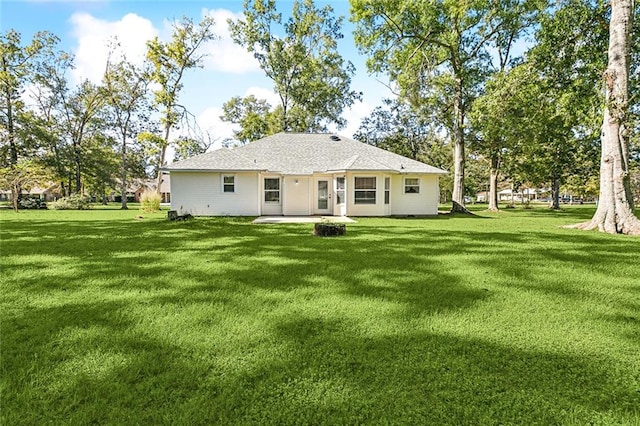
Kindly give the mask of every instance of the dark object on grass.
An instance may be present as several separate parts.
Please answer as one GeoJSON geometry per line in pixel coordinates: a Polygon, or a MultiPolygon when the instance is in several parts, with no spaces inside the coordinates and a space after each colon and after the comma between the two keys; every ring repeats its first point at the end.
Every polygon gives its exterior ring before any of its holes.
{"type": "Polygon", "coordinates": [[[194,217],[190,214],[188,213],[184,215],[178,215],[177,211],[173,210],[169,210],[171,211],[168,211],[168,219],[172,221],[176,221],[193,219],[194,217]]]}
{"type": "Polygon", "coordinates": [[[338,236],[345,235],[346,231],[346,226],[343,224],[319,223],[314,224],[314,235],[319,236],[338,236]]]}

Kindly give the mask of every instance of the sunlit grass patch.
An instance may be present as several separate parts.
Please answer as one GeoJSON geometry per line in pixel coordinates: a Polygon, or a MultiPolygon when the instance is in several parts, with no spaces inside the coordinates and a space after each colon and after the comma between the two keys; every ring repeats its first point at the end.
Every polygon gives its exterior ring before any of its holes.
{"type": "Polygon", "coordinates": [[[250,218],[199,218],[184,222],[169,222],[163,212],[148,214],[120,210],[2,212],[1,366],[2,384],[1,424],[169,424],[373,424],[635,424],[640,422],[640,269],[637,239],[562,229],[561,225],[582,220],[593,208],[577,207],[554,213],[546,209],[514,210],[493,215],[476,208],[479,217],[443,217],[431,219],[359,218],[342,238],[313,237],[311,224],[252,225],[250,218]]]}

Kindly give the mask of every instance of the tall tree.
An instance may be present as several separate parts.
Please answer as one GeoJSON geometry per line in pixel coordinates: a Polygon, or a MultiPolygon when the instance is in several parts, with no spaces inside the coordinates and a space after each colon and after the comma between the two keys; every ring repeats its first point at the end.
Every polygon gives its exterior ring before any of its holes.
{"type": "Polygon", "coordinates": [[[629,166],[630,162],[629,150],[629,71],[631,66],[632,46],[636,46],[632,39],[632,32],[635,9],[635,0],[611,0],[611,12],[609,37],[608,64],[603,76],[605,89],[605,102],[601,141],[601,157],[599,203],[596,212],[590,221],[573,226],[583,229],[598,229],[603,232],[640,235],[640,219],[633,214],[634,205],[630,185],[629,166]]]}
{"type": "Polygon", "coordinates": [[[262,138],[270,134],[277,133],[280,121],[276,129],[269,125],[276,113],[272,112],[272,107],[266,100],[258,99],[252,94],[243,98],[237,96],[232,98],[223,105],[223,114],[220,118],[224,121],[230,122],[239,125],[240,129],[234,132],[234,138],[238,141],[243,144],[262,138]]]}
{"type": "Polygon", "coordinates": [[[19,158],[19,148],[16,138],[19,125],[16,121],[16,116],[25,108],[21,97],[25,86],[32,81],[32,77],[39,61],[46,61],[53,53],[53,48],[59,40],[49,32],[37,32],[29,45],[23,46],[21,42],[21,35],[14,30],[10,30],[0,36],[0,88],[2,99],[2,129],[6,136],[9,164],[16,164],[19,158]]]}
{"type": "Polygon", "coordinates": [[[201,134],[196,137],[180,137],[176,142],[176,148],[174,154],[174,161],[178,161],[205,153],[213,146],[218,139],[212,138],[211,134],[207,132],[206,134],[201,134]]]}
{"type": "Polygon", "coordinates": [[[513,155],[516,146],[524,140],[533,140],[525,122],[534,119],[538,112],[528,108],[535,100],[527,89],[526,83],[532,77],[525,66],[520,66],[508,71],[501,71],[493,75],[486,84],[484,94],[475,100],[470,115],[470,123],[475,132],[470,144],[473,152],[487,159],[489,167],[488,211],[498,211],[498,189],[499,175],[503,165],[509,154],[513,155]]]}
{"type": "Polygon", "coordinates": [[[60,178],[67,180],[66,193],[82,193],[83,187],[82,180],[87,171],[85,166],[91,162],[87,157],[86,143],[96,132],[104,130],[105,122],[104,118],[105,96],[101,87],[86,80],[74,87],[70,87],[66,74],[72,63],[72,57],[62,53],[53,60],[41,65],[35,77],[35,87],[33,95],[40,125],[38,131],[42,138],[46,163],[54,165],[60,178]]]}
{"type": "Polygon", "coordinates": [[[294,0],[291,17],[284,23],[275,6],[275,0],[244,0],[244,19],[229,22],[231,35],[235,42],[254,54],[266,76],[274,82],[274,90],[280,99],[280,104],[272,112],[280,117],[280,125],[271,131],[325,131],[328,124],[334,123],[342,128],[346,123],[341,112],[361,98],[361,94],[350,89],[351,81],[355,68],[352,63],[343,59],[337,49],[337,40],[342,39],[341,29],[343,17],[335,18],[330,5],[318,9],[312,0],[294,0]]]}
{"type": "Polygon", "coordinates": [[[100,125],[97,120],[105,105],[105,99],[104,94],[100,87],[86,80],[70,92],[62,92],[61,115],[62,125],[68,141],[71,145],[72,149],[73,174],[74,178],[73,185],[73,191],[78,194],[83,192],[82,177],[86,160],[84,149],[84,143],[100,125]]]}
{"type": "Polygon", "coordinates": [[[34,76],[34,84],[30,94],[33,104],[34,119],[30,127],[32,134],[40,140],[41,159],[47,167],[51,169],[53,178],[59,183],[62,195],[70,195],[73,187],[72,183],[73,167],[73,152],[66,136],[65,120],[63,118],[64,105],[70,91],[66,77],[68,71],[73,65],[73,57],[62,52],[52,60],[40,63],[34,76]]]}
{"type": "Polygon", "coordinates": [[[140,123],[136,120],[145,117],[147,102],[149,75],[142,67],[138,67],[127,61],[124,57],[114,61],[113,57],[117,43],[110,52],[103,79],[106,101],[114,118],[114,124],[120,140],[120,153],[121,167],[120,171],[121,199],[121,209],[127,209],[127,172],[128,168],[127,155],[127,145],[136,140],[137,134],[140,130],[140,123]]]}
{"type": "Polygon", "coordinates": [[[442,138],[439,134],[439,128],[434,125],[433,121],[416,112],[407,102],[397,99],[383,99],[383,105],[375,108],[369,116],[363,119],[359,128],[354,135],[354,138],[363,142],[419,161],[423,161],[440,168],[449,168],[451,157],[444,152],[447,148],[443,143],[442,138]]]}
{"type": "Polygon", "coordinates": [[[598,143],[600,122],[602,116],[601,95],[599,88],[602,70],[606,67],[606,54],[608,39],[608,24],[609,10],[606,3],[587,0],[561,0],[543,16],[540,26],[535,36],[537,42],[527,54],[527,60],[539,75],[532,77],[545,102],[540,111],[545,113],[539,123],[541,129],[546,127],[549,131],[537,132],[541,139],[538,149],[533,150],[539,165],[547,165],[551,179],[549,183],[552,189],[552,208],[559,208],[559,191],[565,180],[582,170],[589,171],[588,165],[597,159],[597,154],[592,158],[594,144],[598,143]],[[545,134],[554,136],[544,140],[545,134]]]}
{"type": "Polygon", "coordinates": [[[560,180],[576,171],[588,135],[581,135],[578,127],[574,124],[577,108],[570,102],[571,96],[548,87],[549,83],[530,63],[524,63],[506,72],[496,73],[486,84],[485,93],[476,100],[470,115],[470,121],[475,132],[475,138],[471,144],[472,150],[490,160],[490,179],[489,210],[497,210],[497,196],[498,170],[518,186],[525,182],[536,186],[554,182],[553,199],[558,201],[560,180]]]}
{"type": "MultiPolygon", "coordinates": [[[[180,122],[187,112],[186,108],[179,104],[179,94],[183,87],[183,78],[186,71],[201,66],[206,54],[201,52],[201,47],[207,42],[217,38],[213,31],[215,20],[209,16],[196,25],[191,18],[184,17],[179,21],[173,22],[173,33],[170,41],[163,42],[157,37],[147,43],[147,58],[152,64],[151,80],[159,85],[158,89],[154,91],[155,104],[161,108],[161,120],[164,132],[158,158],[159,168],[164,165],[167,147],[169,146],[170,133],[180,122]]],[[[157,180],[157,189],[159,192],[162,179],[162,173],[158,169],[157,180]]]]}
{"type": "Polygon", "coordinates": [[[454,150],[454,167],[453,212],[468,212],[464,207],[465,141],[465,129],[469,104],[491,65],[490,48],[507,43],[505,30],[514,26],[519,14],[511,12],[526,5],[527,0],[472,1],[444,0],[440,1],[414,0],[383,2],[372,0],[351,0],[352,20],[357,24],[356,43],[362,51],[369,55],[368,67],[371,72],[387,72],[391,80],[399,86],[401,95],[418,104],[423,103],[428,99],[447,102],[449,115],[440,119],[450,132],[454,150]]]}
{"type": "Polygon", "coordinates": [[[518,83],[522,73],[510,73],[513,64],[522,62],[520,57],[513,54],[514,46],[523,36],[527,34],[538,21],[540,14],[546,5],[545,1],[534,1],[516,2],[505,10],[504,14],[511,14],[497,33],[493,42],[495,50],[494,67],[495,71],[485,85],[481,99],[474,101],[471,114],[473,134],[480,137],[471,139],[472,150],[480,153],[489,161],[489,172],[488,211],[498,211],[498,182],[500,174],[500,168],[504,160],[503,156],[508,149],[508,145],[513,142],[513,127],[517,122],[509,121],[508,115],[521,121],[522,117],[513,117],[523,113],[511,103],[511,107],[505,107],[513,97],[519,96],[518,83]],[[506,95],[506,99],[498,99],[506,95]],[[501,123],[500,127],[495,125],[501,123]]]}
{"type": "Polygon", "coordinates": [[[14,207],[17,211],[18,202],[21,195],[20,184],[23,180],[17,177],[23,174],[23,170],[14,170],[27,147],[25,143],[28,138],[22,137],[29,134],[25,121],[31,121],[25,107],[22,97],[26,85],[32,82],[34,73],[39,63],[48,61],[53,55],[53,48],[59,40],[49,32],[39,32],[35,34],[30,44],[23,46],[20,33],[10,30],[0,36],[0,141],[0,162],[10,165],[8,171],[15,175],[12,196],[14,207]]]}

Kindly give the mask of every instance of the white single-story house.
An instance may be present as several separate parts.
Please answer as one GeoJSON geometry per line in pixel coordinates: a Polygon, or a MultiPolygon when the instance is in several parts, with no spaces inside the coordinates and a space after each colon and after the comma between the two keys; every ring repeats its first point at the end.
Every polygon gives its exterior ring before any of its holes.
{"type": "Polygon", "coordinates": [[[220,149],[171,164],[162,169],[170,173],[171,209],[181,214],[191,214],[197,216],[214,215],[254,216],[273,215],[296,216],[326,215],[347,216],[437,215],[439,192],[438,180],[446,171],[349,138],[327,134],[279,133],[233,149],[220,149]]]}

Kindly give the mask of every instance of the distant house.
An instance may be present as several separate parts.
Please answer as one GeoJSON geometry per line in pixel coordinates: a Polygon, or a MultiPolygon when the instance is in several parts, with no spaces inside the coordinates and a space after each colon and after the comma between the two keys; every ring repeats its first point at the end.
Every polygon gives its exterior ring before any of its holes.
{"type": "Polygon", "coordinates": [[[549,190],[543,189],[529,188],[525,188],[520,192],[514,191],[511,189],[505,189],[498,192],[498,197],[499,201],[514,202],[537,201],[539,200],[540,196],[549,192],[549,190]]]}
{"type": "Polygon", "coordinates": [[[171,208],[180,214],[207,215],[285,215],[297,216],[320,215],[353,216],[436,215],[439,195],[438,179],[446,171],[348,138],[325,134],[278,133],[234,149],[221,149],[177,162],[163,168],[171,174],[171,208]]]}
{"type": "MultiPolygon", "coordinates": [[[[61,197],[60,188],[58,184],[51,183],[47,185],[40,186],[36,186],[29,188],[23,188],[21,192],[23,197],[37,198],[45,202],[54,201],[61,197]]],[[[9,190],[2,190],[0,193],[0,201],[10,201],[12,198],[12,192],[9,190]]]]}
{"type": "MultiPolygon", "coordinates": [[[[162,181],[160,187],[160,192],[162,199],[161,203],[171,203],[170,175],[168,173],[163,173],[162,177],[162,181]]],[[[156,186],[156,181],[154,181],[154,189],[156,186]]]]}
{"type": "MultiPolygon", "coordinates": [[[[140,202],[140,198],[143,192],[148,191],[155,191],[157,186],[157,179],[134,179],[127,185],[127,198],[131,201],[140,202]]],[[[162,177],[161,188],[160,193],[162,198],[161,203],[169,203],[171,198],[170,189],[170,177],[168,174],[164,173],[162,177]]],[[[121,196],[118,190],[111,194],[113,198],[121,196]]],[[[119,184],[117,184],[117,188],[119,189],[119,184]]]]}

